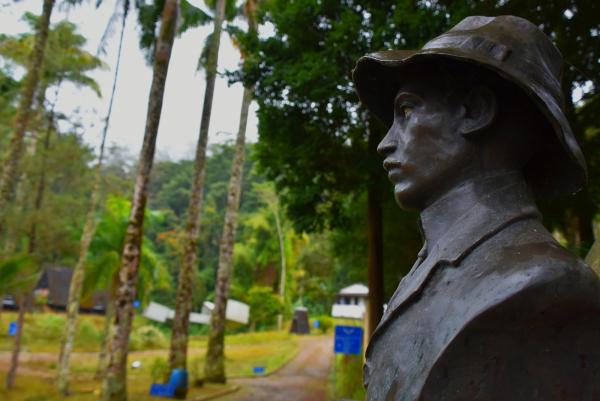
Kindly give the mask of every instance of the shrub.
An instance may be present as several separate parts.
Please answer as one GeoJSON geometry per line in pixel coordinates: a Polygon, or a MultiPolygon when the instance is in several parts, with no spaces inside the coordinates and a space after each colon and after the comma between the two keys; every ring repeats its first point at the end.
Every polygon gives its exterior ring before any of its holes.
{"type": "Polygon", "coordinates": [[[256,328],[262,329],[273,326],[275,324],[277,315],[283,311],[283,304],[280,297],[273,292],[272,288],[264,286],[252,286],[248,292],[247,301],[250,306],[250,317],[252,324],[256,326],[256,328]]]}
{"type": "Polygon", "coordinates": [[[313,320],[318,321],[319,321],[319,326],[317,330],[318,330],[323,334],[327,333],[333,326],[333,318],[327,315],[320,315],[313,320]]]}
{"type": "Polygon", "coordinates": [[[169,378],[169,368],[167,362],[162,358],[155,358],[151,366],[151,375],[153,383],[167,383],[169,378]]]}
{"type": "Polygon", "coordinates": [[[66,319],[64,316],[59,315],[51,313],[46,314],[40,314],[38,318],[34,320],[35,324],[34,332],[30,333],[35,337],[51,340],[60,340],[62,337],[65,329],[66,319]]]}
{"type": "Polygon", "coordinates": [[[162,348],[166,347],[167,343],[165,335],[157,328],[153,326],[148,325],[142,326],[134,330],[130,338],[131,349],[135,350],[162,348]]]}
{"type": "Polygon", "coordinates": [[[101,331],[88,320],[82,318],[78,326],[77,332],[75,337],[75,341],[78,346],[82,346],[88,348],[96,346],[99,344],[102,335],[101,331]]]}

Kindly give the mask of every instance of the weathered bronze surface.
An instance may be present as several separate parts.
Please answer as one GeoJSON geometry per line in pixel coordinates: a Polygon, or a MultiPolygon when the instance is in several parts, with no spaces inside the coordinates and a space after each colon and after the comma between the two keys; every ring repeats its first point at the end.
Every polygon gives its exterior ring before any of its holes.
{"type": "Polygon", "coordinates": [[[536,196],[578,191],[586,180],[586,164],[564,113],[561,85],[562,57],[552,43],[536,26],[516,16],[470,17],[416,52],[392,51],[371,54],[359,59],[353,76],[362,102],[391,128],[377,149],[385,158],[383,164],[394,187],[395,199],[401,207],[420,210],[424,245],[413,268],[399,284],[367,349],[364,377],[368,401],[456,400],[565,401],[600,400],[600,281],[585,264],[558,244],[542,224],[534,200],[536,196]]]}

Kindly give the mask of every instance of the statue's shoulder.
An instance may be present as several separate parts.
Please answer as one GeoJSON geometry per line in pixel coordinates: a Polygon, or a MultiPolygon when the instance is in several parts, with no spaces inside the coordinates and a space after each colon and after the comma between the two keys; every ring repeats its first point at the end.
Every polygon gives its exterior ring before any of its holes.
{"type": "Polygon", "coordinates": [[[489,255],[474,253],[470,262],[487,264],[487,274],[481,274],[476,296],[470,298],[472,303],[479,304],[445,345],[429,372],[421,393],[422,399],[440,399],[441,394],[460,393],[465,399],[476,400],[495,399],[501,401],[539,401],[600,399],[600,344],[597,340],[600,336],[600,282],[594,272],[582,261],[544,233],[531,235],[528,230],[539,227],[523,225],[512,229],[512,234],[493,240],[480,248],[489,255]],[[594,394],[593,398],[586,398],[583,394],[594,394]]]}
{"type": "Polygon", "coordinates": [[[487,280],[489,285],[498,285],[516,289],[514,296],[521,292],[536,292],[543,299],[554,302],[571,301],[575,298],[580,299],[589,299],[600,302],[600,281],[595,273],[579,258],[559,244],[543,226],[540,222],[528,220],[513,226],[506,230],[488,244],[483,246],[475,257],[478,261],[473,263],[487,263],[487,280]]]}

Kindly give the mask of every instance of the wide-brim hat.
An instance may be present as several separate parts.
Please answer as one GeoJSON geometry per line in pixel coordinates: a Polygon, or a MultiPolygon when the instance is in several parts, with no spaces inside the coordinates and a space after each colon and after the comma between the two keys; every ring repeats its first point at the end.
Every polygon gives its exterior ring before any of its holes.
{"type": "Polygon", "coordinates": [[[360,101],[388,126],[393,124],[393,100],[395,96],[394,83],[401,79],[402,73],[409,65],[422,62],[436,62],[441,57],[482,67],[497,73],[500,77],[513,83],[525,93],[539,109],[550,124],[551,132],[544,133],[542,151],[538,151],[523,171],[536,195],[554,195],[575,193],[586,183],[587,169],[583,155],[565,115],[563,94],[561,85],[563,62],[561,54],[547,36],[532,23],[522,18],[513,16],[484,17],[474,16],[466,18],[450,30],[430,41],[419,51],[396,50],[376,52],[366,55],[359,59],[353,73],[353,78],[360,101]]]}

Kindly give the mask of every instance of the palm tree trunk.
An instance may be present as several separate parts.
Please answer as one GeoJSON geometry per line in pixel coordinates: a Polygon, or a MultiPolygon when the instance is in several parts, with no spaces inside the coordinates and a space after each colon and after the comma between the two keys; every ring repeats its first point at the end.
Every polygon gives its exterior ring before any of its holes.
{"type": "Polygon", "coordinates": [[[163,9],[160,32],[156,45],[154,61],[152,86],[151,86],[144,139],[140,157],[139,168],[134,190],[130,215],[125,237],[119,272],[119,285],[116,295],[116,305],[115,330],[111,340],[109,364],[104,382],[101,400],[106,401],[123,401],[127,399],[126,378],[126,367],[130,334],[133,315],[133,305],[138,277],[138,270],[140,262],[144,217],[150,174],[152,169],[158,128],[159,124],[169,63],[174,40],[179,5],[177,0],[166,0],[163,9]]]}
{"type": "Polygon", "coordinates": [[[6,388],[9,389],[13,387],[15,379],[18,366],[18,362],[25,319],[25,315],[28,304],[29,295],[22,295],[19,304],[19,310],[17,322],[17,330],[15,334],[14,343],[11,358],[11,363],[7,374],[6,381],[6,388]]]}
{"type": "Polygon", "coordinates": [[[210,46],[206,74],[206,85],[199,136],[196,150],[194,174],[187,213],[186,227],[183,242],[183,251],[179,273],[174,320],[173,321],[169,360],[170,369],[181,368],[186,369],[187,363],[187,350],[189,327],[189,316],[192,305],[192,287],[194,272],[197,266],[197,244],[199,233],[199,220],[203,197],[204,178],[208,137],[219,52],[221,31],[224,18],[226,0],[217,0],[213,34],[210,46]]]}
{"type": "Polygon", "coordinates": [[[243,98],[239,128],[236,141],[235,151],[228,191],[227,206],[222,236],[220,246],[216,288],[215,306],[211,318],[211,330],[209,336],[205,367],[205,379],[209,382],[225,383],[226,379],[224,359],[224,339],[226,316],[226,309],[229,293],[229,289],[232,273],[232,267],[235,233],[240,200],[245,148],[245,136],[249,105],[252,99],[252,89],[245,87],[243,98]]]}
{"type": "MultiPolygon", "coordinates": [[[[54,111],[56,104],[56,100],[55,100],[47,116],[46,128],[44,138],[43,147],[41,151],[41,157],[39,169],[39,178],[34,201],[34,211],[32,223],[30,227],[28,235],[29,239],[29,253],[34,253],[37,245],[37,226],[39,213],[42,207],[46,185],[46,165],[50,147],[51,136],[54,129],[54,111]]],[[[39,110],[40,115],[42,115],[45,101],[45,97],[46,87],[41,88],[38,100],[39,110]]],[[[55,99],[59,98],[57,97],[61,82],[59,81],[56,91],[55,99]]],[[[35,146],[36,150],[39,149],[38,138],[35,142],[35,146]]]]}
{"type": "Polygon", "coordinates": [[[44,0],[42,16],[40,18],[33,51],[31,56],[30,63],[23,87],[20,100],[15,119],[15,127],[4,160],[2,173],[0,177],[0,233],[2,230],[4,223],[6,207],[12,196],[14,191],[18,175],[18,167],[22,157],[25,134],[31,116],[33,99],[38,84],[44,58],[46,45],[48,34],[51,15],[55,0],[44,0]]]}
{"type": "MultiPolygon", "coordinates": [[[[118,77],[128,9],[128,1],[124,1],[124,8],[116,63],[108,109],[104,124],[98,160],[95,170],[95,174],[90,203],[80,243],[80,253],[78,261],[74,269],[69,289],[69,295],[67,307],[67,318],[65,332],[59,358],[58,373],[58,391],[64,395],[68,395],[68,383],[70,356],[73,346],[85,272],[85,264],[90,246],[95,230],[95,214],[100,199],[102,176],[102,165],[104,156],[106,139],[108,131],[118,77]]],[[[102,342],[107,342],[105,337],[102,342]]],[[[111,305],[110,309],[115,310],[111,305]]]]}
{"type": "Polygon", "coordinates": [[[104,378],[107,370],[108,364],[109,346],[112,333],[111,329],[115,312],[115,305],[112,293],[109,297],[106,307],[104,324],[102,338],[96,372],[94,378],[96,379],[100,379],[104,378]]]}
{"type": "MultiPolygon", "coordinates": [[[[278,207],[274,212],[275,219],[280,251],[280,260],[281,266],[279,288],[279,294],[282,302],[285,306],[285,297],[286,275],[285,241],[280,219],[278,207]]],[[[283,326],[283,314],[280,313],[277,317],[278,326],[278,330],[282,330],[283,326]]]]}

